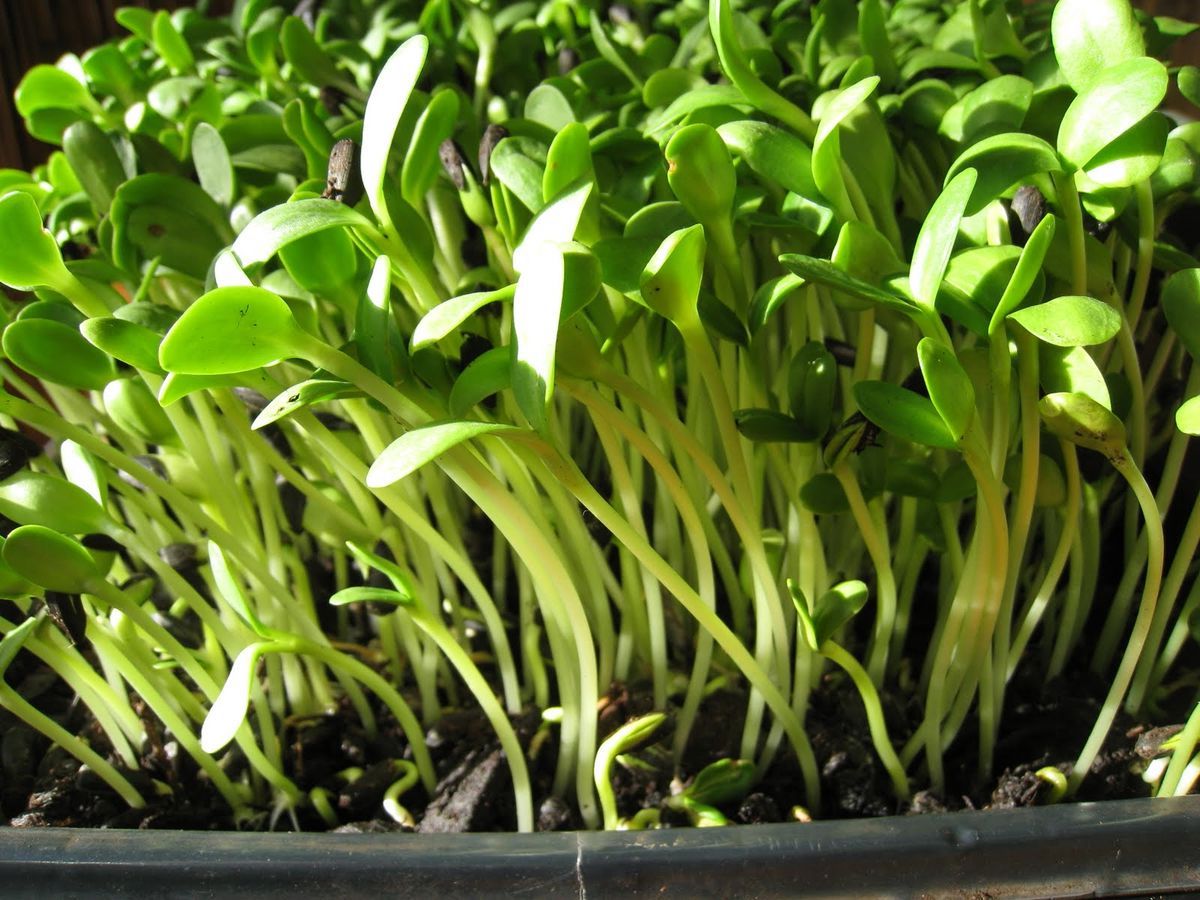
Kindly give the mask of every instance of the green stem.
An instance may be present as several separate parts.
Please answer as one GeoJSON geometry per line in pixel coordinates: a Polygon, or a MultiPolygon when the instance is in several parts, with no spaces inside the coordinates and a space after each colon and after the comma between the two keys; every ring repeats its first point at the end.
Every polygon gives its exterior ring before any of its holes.
{"type": "Polygon", "coordinates": [[[1144,179],[1134,186],[1138,217],[1137,258],[1134,279],[1126,306],[1127,319],[1131,331],[1136,331],[1145,301],[1153,266],[1153,258],[1156,227],[1154,197],[1149,180],[1144,179]]]}
{"type": "MultiPolygon", "coordinates": [[[[602,401],[596,392],[570,384],[563,388],[587,407],[592,414],[599,430],[602,424],[615,429],[634,445],[656,472],[674,502],[692,549],[700,598],[709,609],[716,609],[716,593],[712,559],[701,518],[684,484],[666,457],[641,430],[615,407],[602,401]]],[[[692,671],[684,701],[677,718],[674,741],[676,763],[680,759],[700,703],[711,662],[713,638],[710,632],[702,628],[698,632],[692,671]]]]}
{"type": "MultiPolygon", "coordinates": [[[[66,639],[56,630],[52,630],[44,640],[31,633],[26,639],[22,647],[45,662],[69,685],[96,717],[117,754],[129,768],[138,766],[137,755],[131,743],[138,744],[144,739],[143,727],[124,696],[93,669],[74,647],[66,644],[66,639]]],[[[18,626],[0,617],[0,631],[7,634],[18,626]]]]}
{"type": "Polygon", "coordinates": [[[13,689],[6,684],[0,684],[0,703],[13,715],[88,766],[132,808],[141,808],[146,805],[141,795],[119,771],[81,740],[27,702],[13,689]]]}
{"type": "Polygon", "coordinates": [[[1088,295],[1088,285],[1086,241],[1079,198],[1074,182],[1074,172],[1069,173],[1055,173],[1053,180],[1058,194],[1059,204],[1065,221],[1071,254],[1072,292],[1076,295],[1088,295]]]}
{"type": "Polygon", "coordinates": [[[1081,603],[1083,575],[1083,543],[1077,526],[1075,539],[1072,544],[1070,552],[1070,570],[1058,625],[1058,631],[1046,671],[1046,677],[1048,681],[1060,676],[1064,669],[1071,650],[1081,603]]]}
{"type": "Polygon", "coordinates": [[[803,727],[785,698],[764,670],[737,637],[703,601],[683,578],[668,565],[647,542],[640,537],[593,488],[569,460],[561,460],[563,481],[585,507],[589,509],[613,534],[615,538],[628,546],[646,568],[650,570],[696,620],[701,627],[709,631],[754,688],[761,693],[766,703],[781,722],[795,749],[804,777],[809,804],[814,809],[819,808],[820,786],[815,757],[803,727]]]}
{"type": "MultiPolygon", "coordinates": [[[[734,489],[745,510],[755,509],[755,495],[733,415],[732,405],[724,384],[722,370],[718,363],[710,342],[698,318],[676,323],[707,390],[724,450],[734,489]]],[[[756,567],[754,572],[755,586],[755,655],[776,684],[787,686],[788,634],[781,601],[773,581],[761,582],[762,575],[756,567]]],[[[751,744],[759,731],[754,720],[755,707],[753,702],[748,712],[741,756],[748,758],[753,755],[751,744]]]]}
{"type": "Polygon", "coordinates": [[[518,832],[530,832],[534,827],[531,784],[523,749],[510,721],[496,699],[489,684],[471,659],[443,624],[424,610],[408,609],[415,623],[432,638],[465,682],[494,729],[508,761],[516,802],[518,832]]]}
{"type": "MultiPolygon", "coordinates": [[[[644,608],[651,667],[653,704],[655,709],[666,709],[668,673],[667,642],[663,612],[663,601],[660,584],[643,568],[640,573],[642,604],[644,608]]],[[[613,488],[619,498],[626,520],[646,540],[648,536],[642,510],[642,493],[636,490],[624,455],[624,448],[608,429],[597,429],[597,436],[607,456],[613,488]]]]}
{"type": "Polygon", "coordinates": [[[1153,621],[1160,588],[1164,563],[1164,537],[1161,517],[1152,492],[1126,448],[1120,456],[1111,462],[1132,489],[1142,510],[1146,525],[1149,559],[1141,603],[1127,647],[1092,731],[1071,772],[1069,783],[1071,794],[1076,791],[1100,751],[1130,683],[1153,621]]]}
{"type": "Polygon", "coordinates": [[[1134,712],[1140,709],[1156,682],[1152,677],[1163,636],[1172,610],[1190,570],[1197,548],[1200,544],[1200,503],[1195,503],[1173,554],[1171,565],[1166,575],[1142,657],[1139,662],[1126,704],[1127,711],[1134,712]]]}
{"type": "Polygon", "coordinates": [[[730,0],[709,0],[709,21],[722,68],[729,78],[755,107],[783,122],[810,145],[816,136],[816,125],[804,111],[774,91],[755,75],[746,61],[738,41],[730,0]]]}
{"type": "Polygon", "coordinates": [[[295,603],[290,591],[271,575],[260,557],[251,552],[227,530],[202,510],[198,504],[150,470],[84,428],[71,424],[55,414],[0,391],[0,411],[29,424],[49,435],[73,440],[116,469],[130,475],[166,501],[178,515],[189,519],[238,560],[240,564],[294,616],[299,625],[318,637],[321,633],[295,603]]]}
{"type": "Polygon", "coordinates": [[[853,656],[831,640],[826,640],[818,651],[844,669],[853,681],[863,701],[873,744],[880,759],[890,776],[897,799],[907,801],[911,795],[907,776],[891,742],[879,696],[875,686],[868,674],[853,656]]]}
{"type": "Polygon", "coordinates": [[[65,296],[81,313],[90,318],[110,316],[111,311],[81,280],[72,274],[68,274],[68,280],[52,286],[65,296]]]}
{"type": "Polygon", "coordinates": [[[842,459],[831,470],[842,486],[862,539],[876,571],[878,607],[867,667],[873,683],[882,684],[887,665],[888,653],[895,624],[897,592],[886,532],[879,530],[867,506],[857,480],[846,459],[842,459]]]}
{"type": "Polygon", "coordinates": [[[1062,513],[1063,520],[1052,558],[1037,593],[1028,605],[1007,658],[1006,680],[1011,679],[1029,640],[1040,621],[1062,575],[1075,539],[1077,521],[1081,504],[1081,481],[1075,445],[1060,440],[1067,479],[1067,498],[1062,513]]]}
{"type": "MultiPolygon", "coordinates": [[[[208,701],[212,702],[219,694],[219,687],[207,670],[201,666],[195,655],[181,644],[169,631],[159,624],[137,604],[132,602],[119,590],[99,577],[87,585],[87,591],[119,612],[148,636],[176,662],[192,680],[208,701]]],[[[262,753],[248,727],[243,727],[237,732],[236,739],[248,762],[271,783],[288,796],[299,796],[299,789],[273,764],[262,753]]],[[[196,743],[197,751],[203,753],[196,743]]],[[[167,572],[175,573],[167,567],[167,572]]]]}
{"type": "Polygon", "coordinates": [[[436,772],[424,740],[424,732],[408,704],[392,686],[374,670],[353,657],[329,647],[295,636],[283,636],[281,641],[289,651],[314,657],[332,669],[339,670],[353,678],[375,693],[393,715],[408,740],[416,764],[421,774],[422,785],[431,792],[435,789],[437,782],[436,772]]]}
{"type": "Polygon", "coordinates": [[[211,755],[203,751],[192,728],[184,717],[162,696],[157,687],[162,675],[150,679],[139,663],[132,658],[134,651],[126,642],[115,634],[108,634],[99,629],[93,640],[109,646],[111,656],[122,676],[162,723],[170,730],[185,752],[191,756],[211,780],[214,786],[236,814],[244,808],[244,797],[211,755]]]}
{"type": "Polygon", "coordinates": [[[1177,795],[1180,782],[1186,768],[1191,760],[1197,744],[1200,740],[1200,702],[1193,709],[1183,729],[1175,738],[1175,744],[1170,761],[1159,786],[1157,797],[1167,797],[1177,795]]]}

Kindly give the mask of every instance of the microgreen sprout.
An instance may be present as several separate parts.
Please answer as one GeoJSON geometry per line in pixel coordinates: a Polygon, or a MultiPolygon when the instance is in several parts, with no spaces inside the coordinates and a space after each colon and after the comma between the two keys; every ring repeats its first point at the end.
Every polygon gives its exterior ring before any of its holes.
{"type": "Polygon", "coordinates": [[[1187,26],[1135,12],[1127,0],[811,3],[649,2],[605,16],[564,2],[400,5],[331,0],[296,9],[254,0],[227,17],[121,10],[124,40],[29,72],[14,97],[31,135],[61,148],[34,171],[0,170],[0,282],[33,297],[0,301],[0,514],[13,523],[0,555],[4,665],[22,651],[46,664],[81,698],[113,751],[107,760],[0,683],[0,704],[86,764],[132,807],[146,803],[125,776],[151,738],[133,703],[169,733],[238,818],[296,816],[336,826],[332,786],[296,776],[285,733],[293,722],[349,714],[373,740],[388,736],[383,815],[411,827],[440,780],[426,737],[451,708],[469,708],[489,723],[512,778],[512,827],[532,831],[544,789],[594,828],[727,825],[727,808],[788,761],[803,782],[779,802],[799,819],[832,811],[806,722],[815,692],[852,688],[865,714],[874,771],[900,811],[918,789],[960,795],[982,788],[996,768],[1015,686],[1093,673],[1106,683],[1098,713],[1069,773],[1040,769],[1050,803],[1080,791],[1119,714],[1188,720],[1148,777],[1161,796],[1190,790],[1197,780],[1200,715],[1183,690],[1199,604],[1200,505],[1185,461],[1200,424],[1200,257],[1184,225],[1196,206],[1200,131],[1160,111],[1173,81],[1189,115],[1200,98],[1196,69],[1172,70],[1156,58],[1187,26]],[[688,772],[696,735],[713,730],[714,693],[746,711],[716,763],[688,772]],[[661,805],[619,809],[612,778],[620,764],[675,786],[661,805]],[[636,692],[638,715],[601,722],[600,699],[611,685],[636,692]],[[963,747],[975,755],[972,783],[959,782],[963,747]]]}

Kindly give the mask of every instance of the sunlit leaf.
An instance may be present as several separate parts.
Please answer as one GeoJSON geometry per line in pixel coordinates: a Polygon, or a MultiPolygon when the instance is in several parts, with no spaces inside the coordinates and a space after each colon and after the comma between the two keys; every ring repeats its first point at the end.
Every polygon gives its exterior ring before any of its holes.
{"type": "Polygon", "coordinates": [[[21,576],[45,589],[74,594],[85,592],[93,581],[101,576],[91,553],[77,541],[49,528],[35,524],[27,524],[13,530],[8,536],[3,546],[4,561],[21,576]]]}
{"type": "Polygon", "coordinates": [[[109,519],[104,511],[88,493],[64,479],[41,473],[21,470],[0,483],[0,513],[20,525],[39,525],[66,534],[88,534],[105,532],[109,519]]]}
{"type": "Polygon", "coordinates": [[[554,388],[555,353],[558,328],[561,318],[564,288],[564,260],[562,250],[554,244],[542,242],[527,249],[525,257],[526,269],[518,279],[513,306],[513,327],[516,344],[516,353],[513,360],[512,381],[514,395],[521,410],[535,430],[542,431],[547,426],[546,413],[554,388]]]}
{"type": "Polygon", "coordinates": [[[910,274],[910,287],[915,300],[928,310],[933,308],[941,281],[958,235],[959,225],[976,183],[977,172],[973,169],[964,169],[949,181],[929,211],[918,235],[913,252],[910,274]]]}
{"type": "Polygon", "coordinates": [[[41,215],[36,202],[26,193],[15,191],[0,196],[0,247],[21,248],[21,252],[0,252],[0,281],[18,290],[30,290],[44,285],[52,287],[61,284],[69,278],[57,245],[51,235],[43,227],[41,215]]]}
{"type": "Polygon", "coordinates": [[[1064,296],[1040,304],[1015,311],[1008,316],[1041,340],[1062,347],[1086,346],[1104,343],[1112,338],[1119,332],[1121,325],[1121,315],[1107,304],[1088,296],[1064,296]]]}
{"type": "Polygon", "coordinates": [[[347,396],[356,396],[360,394],[359,390],[347,382],[336,379],[322,378],[303,381],[286,389],[275,397],[253,421],[252,428],[258,429],[284,418],[298,410],[319,403],[347,396]]]}
{"type": "Polygon", "coordinates": [[[223,551],[216,542],[208,541],[208,559],[213,578],[221,598],[255,633],[266,638],[270,634],[261,621],[233,573],[223,551]]]}
{"type": "Polygon", "coordinates": [[[1090,354],[1082,347],[1061,348],[1042,342],[1039,346],[1039,378],[1045,393],[1075,393],[1085,395],[1106,408],[1111,408],[1112,402],[1108,386],[1103,374],[1090,354]]]}
{"type": "Polygon", "coordinates": [[[1066,80],[1078,94],[1087,90],[1111,67],[1133,58],[1145,56],[1146,51],[1141,29],[1128,0],[1061,0],[1055,6],[1051,24],[1054,52],[1066,80]]]}
{"type": "Polygon", "coordinates": [[[1180,406],[1176,413],[1175,422],[1180,431],[1187,434],[1200,436],[1200,395],[1188,400],[1180,406]]]}
{"type": "Polygon", "coordinates": [[[410,430],[395,440],[382,452],[369,469],[366,480],[367,487],[383,488],[400,480],[463,442],[482,436],[520,434],[521,430],[507,425],[479,422],[445,422],[410,430]]]}
{"type": "Polygon", "coordinates": [[[1098,153],[1156,109],[1165,95],[1169,81],[1167,71],[1163,64],[1149,57],[1137,57],[1117,64],[1099,74],[1086,91],[1074,100],[1064,116],[1058,134],[1058,149],[1064,159],[1077,168],[1085,168],[1098,153]]]}
{"type": "Polygon", "coordinates": [[[240,727],[244,724],[256,675],[257,666],[265,648],[265,644],[256,642],[240,651],[230,668],[226,681],[204,720],[200,734],[201,749],[208,753],[214,753],[222,749],[233,739],[240,727]]]}
{"type": "Polygon", "coordinates": [[[1045,172],[1056,172],[1062,168],[1057,152],[1047,143],[1035,135],[1019,133],[1005,133],[986,138],[972,145],[957,158],[947,174],[947,184],[968,168],[977,171],[977,178],[964,211],[965,216],[975,215],[995,199],[1016,185],[1027,182],[1032,176],[1045,172]]]}
{"type": "Polygon", "coordinates": [[[548,242],[557,243],[572,240],[578,227],[585,203],[595,187],[592,183],[584,183],[552,202],[539,212],[530,224],[513,254],[513,266],[518,273],[522,273],[541,258],[540,247],[548,242]]]}
{"type": "Polygon", "coordinates": [[[511,300],[515,287],[510,285],[495,291],[483,291],[470,293],[446,300],[424,315],[413,330],[410,346],[414,350],[427,346],[444,338],[485,305],[494,302],[511,300]]]}
{"type": "Polygon", "coordinates": [[[290,353],[299,329],[287,304],[275,294],[258,287],[216,288],[203,296],[185,311],[164,338],[159,350],[159,362],[164,370],[183,374],[202,375],[234,374],[272,364],[290,353]]]}
{"type": "Polygon", "coordinates": [[[329,229],[348,226],[371,228],[370,220],[346,205],[331,200],[311,198],[273,207],[259,214],[244,228],[232,245],[232,250],[243,266],[251,266],[268,260],[283,247],[295,240],[329,229]]]}
{"type": "Polygon", "coordinates": [[[428,39],[419,33],[405,41],[388,59],[376,80],[367,101],[363,122],[363,135],[360,162],[364,190],[377,217],[384,222],[391,222],[384,195],[384,186],[387,175],[387,163],[398,127],[424,65],[429,45],[428,39]]]}
{"type": "Polygon", "coordinates": [[[927,337],[920,341],[917,348],[921,371],[928,390],[929,398],[955,441],[960,440],[968,429],[975,415],[975,397],[972,382],[952,350],[939,342],[927,337]]]}
{"type": "Polygon", "coordinates": [[[1058,437],[1080,446],[1110,455],[1118,454],[1125,445],[1125,429],[1123,423],[1107,408],[1086,394],[1062,392],[1045,395],[1039,402],[1039,409],[1044,423],[1049,431],[1058,437]]]}

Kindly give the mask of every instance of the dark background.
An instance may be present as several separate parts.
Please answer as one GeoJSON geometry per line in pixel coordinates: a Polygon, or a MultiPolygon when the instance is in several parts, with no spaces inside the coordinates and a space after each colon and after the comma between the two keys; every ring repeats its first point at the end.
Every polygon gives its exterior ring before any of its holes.
{"type": "Polygon", "coordinates": [[[52,63],[65,52],[80,53],[118,34],[127,34],[114,20],[115,9],[133,6],[155,9],[172,9],[193,4],[188,0],[0,0],[0,168],[11,167],[27,169],[45,158],[50,149],[25,134],[23,123],[13,107],[12,94],[24,73],[38,63],[52,63]]]}
{"type": "MultiPolygon", "coordinates": [[[[0,168],[11,167],[27,169],[44,159],[51,149],[26,135],[21,120],[13,108],[12,93],[23,74],[37,63],[52,62],[65,52],[79,53],[125,31],[114,23],[113,12],[123,6],[137,6],[154,9],[173,9],[190,4],[191,0],[0,0],[0,168]]],[[[1153,14],[1168,15],[1191,21],[1200,20],[1200,0],[1141,0],[1137,4],[1153,14]]],[[[1200,32],[1178,43],[1174,62],[1200,63],[1200,32]]],[[[232,0],[213,0],[213,11],[228,10],[232,0]]]]}

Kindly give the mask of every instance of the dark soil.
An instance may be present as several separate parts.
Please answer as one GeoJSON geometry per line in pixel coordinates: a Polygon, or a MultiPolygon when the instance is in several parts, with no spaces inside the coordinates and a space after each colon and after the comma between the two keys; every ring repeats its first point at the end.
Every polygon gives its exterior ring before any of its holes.
{"type": "MultiPolygon", "coordinates": [[[[948,789],[943,797],[921,789],[920,776],[913,777],[914,799],[899,805],[871,746],[860,699],[846,679],[832,671],[811,698],[807,724],[822,776],[823,818],[845,818],[1038,805],[1049,789],[1034,773],[1048,764],[1068,771],[1093,722],[1105,686],[1081,676],[1045,685],[1017,677],[1009,691],[993,779],[978,781],[971,722],[947,754],[948,789]]],[[[485,718],[473,710],[448,712],[425,737],[440,779],[432,797],[418,785],[399,798],[414,823],[399,824],[383,810],[384,791],[400,777],[394,761],[411,756],[403,737],[380,709],[381,732],[373,737],[365,734],[351,709],[338,714],[288,722],[281,732],[287,774],[304,790],[325,787],[342,831],[369,832],[403,830],[426,832],[503,831],[516,829],[511,783],[503,754],[485,718]]],[[[262,810],[253,820],[235,824],[228,807],[170,736],[146,715],[149,736],[140,771],[130,775],[149,802],[145,809],[131,810],[86,768],[6,713],[0,712],[0,802],[11,825],[130,828],[323,830],[330,827],[309,805],[292,811],[262,810]]],[[[1120,718],[1078,797],[1082,800],[1144,797],[1149,792],[1139,773],[1171,728],[1120,718]]],[[[652,744],[635,751],[637,765],[617,766],[613,776],[621,814],[630,816],[645,808],[660,808],[664,826],[687,826],[687,818],[664,805],[672,790],[669,719],[652,744]]],[[[803,784],[795,759],[785,750],[753,792],[720,808],[731,823],[806,821],[803,784]]],[[[728,689],[706,699],[679,774],[684,783],[710,762],[738,756],[746,697],[728,689]]],[[[105,752],[104,737],[62,683],[29,654],[21,654],[9,669],[8,680],[43,711],[105,752]]],[[[523,744],[534,749],[531,762],[538,830],[573,829],[582,825],[570,805],[549,793],[555,765],[553,733],[539,733],[538,716],[529,711],[514,722],[523,744]]],[[[648,691],[615,684],[600,704],[600,738],[631,718],[651,710],[648,691]]],[[[886,695],[883,701],[893,737],[899,742],[920,721],[917,703],[886,695]]],[[[232,774],[245,763],[234,750],[223,759],[232,774]]]]}

